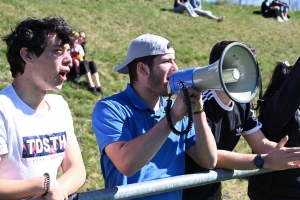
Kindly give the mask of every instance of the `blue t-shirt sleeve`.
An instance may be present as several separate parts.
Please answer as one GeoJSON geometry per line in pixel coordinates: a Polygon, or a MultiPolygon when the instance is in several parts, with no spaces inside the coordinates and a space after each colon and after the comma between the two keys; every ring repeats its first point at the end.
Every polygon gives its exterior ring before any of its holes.
{"type": "Polygon", "coordinates": [[[93,111],[92,116],[92,125],[99,147],[101,155],[102,154],[106,146],[114,142],[119,141],[128,141],[132,139],[129,131],[126,125],[126,117],[124,112],[122,112],[121,106],[117,102],[111,101],[99,101],[96,105],[93,111]]]}

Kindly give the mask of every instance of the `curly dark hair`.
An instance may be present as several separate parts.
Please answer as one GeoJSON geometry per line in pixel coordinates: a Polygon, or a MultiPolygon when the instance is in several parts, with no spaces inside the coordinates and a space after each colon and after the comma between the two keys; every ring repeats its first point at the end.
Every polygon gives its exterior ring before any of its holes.
{"type": "Polygon", "coordinates": [[[34,17],[30,17],[20,22],[12,32],[6,36],[2,37],[2,40],[6,42],[7,48],[7,54],[6,52],[7,59],[10,65],[10,69],[13,78],[16,78],[19,73],[23,75],[25,67],[25,62],[22,58],[20,54],[21,48],[26,47],[30,53],[34,53],[38,57],[43,53],[47,45],[48,39],[50,34],[56,34],[61,40],[63,45],[68,44],[72,45],[77,37],[74,34],[74,29],[60,16],[55,15],[44,18],[38,19],[34,17]]]}

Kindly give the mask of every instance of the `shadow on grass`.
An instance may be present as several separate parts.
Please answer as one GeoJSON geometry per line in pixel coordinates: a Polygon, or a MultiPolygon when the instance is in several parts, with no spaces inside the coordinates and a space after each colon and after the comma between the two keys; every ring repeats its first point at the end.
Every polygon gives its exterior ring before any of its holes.
{"type": "Polygon", "coordinates": [[[160,10],[166,12],[164,11],[174,12],[172,8],[161,8],[160,10]]]}

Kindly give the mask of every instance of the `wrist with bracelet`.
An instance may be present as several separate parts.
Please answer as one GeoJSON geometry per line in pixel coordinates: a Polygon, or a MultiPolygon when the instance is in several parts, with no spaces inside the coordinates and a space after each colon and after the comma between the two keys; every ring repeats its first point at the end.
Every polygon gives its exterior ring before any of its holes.
{"type": "Polygon", "coordinates": [[[204,112],[204,107],[198,111],[194,111],[193,114],[202,114],[200,113],[204,112]]]}
{"type": "Polygon", "coordinates": [[[44,189],[46,189],[45,193],[41,196],[46,196],[47,195],[50,188],[50,175],[48,173],[44,173],[43,176],[45,177],[44,182],[44,189]]]}

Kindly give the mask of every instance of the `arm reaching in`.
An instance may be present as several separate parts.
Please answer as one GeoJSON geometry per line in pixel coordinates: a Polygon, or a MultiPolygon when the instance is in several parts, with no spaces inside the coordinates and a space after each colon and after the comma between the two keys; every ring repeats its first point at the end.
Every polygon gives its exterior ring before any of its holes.
{"type": "MultiPolygon", "coordinates": [[[[296,147],[288,148],[284,146],[288,140],[288,136],[285,136],[278,144],[274,142],[270,141],[264,137],[263,133],[260,130],[255,133],[248,135],[244,136],[246,140],[255,153],[261,154],[262,158],[264,159],[264,163],[263,168],[267,168],[275,170],[283,170],[287,169],[300,168],[299,162],[300,160],[300,148],[296,147]]],[[[256,165],[254,164],[254,160],[257,154],[244,154],[238,153],[222,150],[218,150],[218,159],[217,168],[233,169],[244,170],[257,169],[256,165]]]]}

